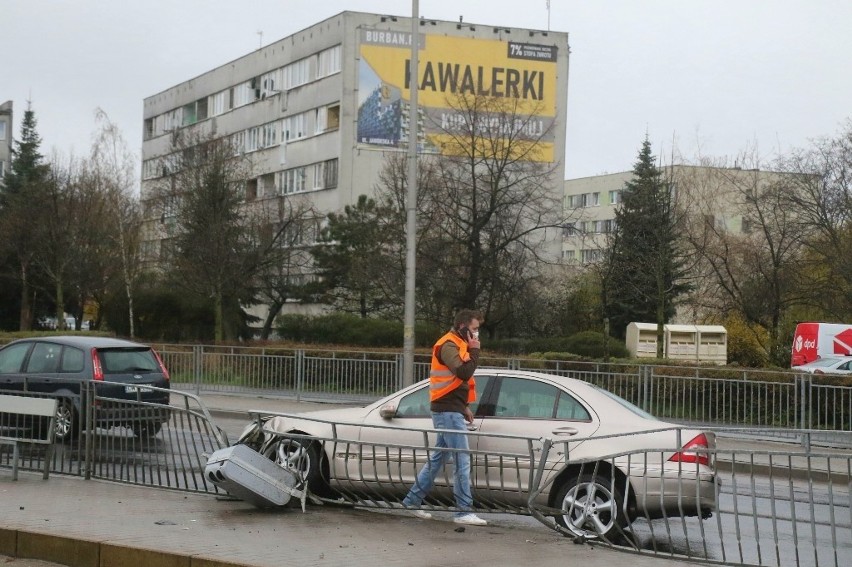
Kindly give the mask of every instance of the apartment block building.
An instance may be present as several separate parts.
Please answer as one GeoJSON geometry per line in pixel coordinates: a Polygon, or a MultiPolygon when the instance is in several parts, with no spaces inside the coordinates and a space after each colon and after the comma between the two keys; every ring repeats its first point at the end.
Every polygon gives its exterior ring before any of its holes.
{"type": "Polygon", "coordinates": [[[3,180],[9,169],[11,162],[13,142],[13,101],[7,101],[0,105],[0,184],[2,184],[3,180]]]}
{"type": "MultiPolygon", "coordinates": [[[[372,195],[388,153],[405,151],[408,141],[409,62],[412,42],[411,18],[356,12],[343,12],[145,99],[141,194],[147,219],[142,256],[154,264],[166,250],[162,243],[169,238],[168,224],[161,221],[170,213],[155,199],[157,188],[174,167],[171,133],[184,130],[230,139],[242,153],[251,154],[252,178],[246,180],[245,199],[249,201],[292,195],[308,199],[318,213],[317,224],[328,212],[339,211],[363,194],[372,195]]],[[[460,119],[447,102],[452,95],[467,94],[518,99],[529,107],[539,126],[547,131],[542,155],[555,165],[552,194],[561,201],[564,177],[565,123],[569,47],[567,33],[421,19],[419,30],[419,151],[441,153],[443,133],[460,119]]],[[[557,234],[550,239],[556,256],[562,243],[557,234]]]]}
{"type": "MultiPolygon", "coordinates": [[[[663,177],[672,182],[679,208],[692,226],[709,223],[717,229],[734,234],[748,234],[752,228],[743,202],[747,193],[791,174],[750,169],[678,165],[662,167],[663,177]]],[[[599,260],[607,242],[607,237],[615,228],[615,212],[620,202],[625,184],[633,177],[632,171],[565,180],[564,214],[567,221],[563,228],[562,259],[569,264],[585,264],[599,260]]]]}

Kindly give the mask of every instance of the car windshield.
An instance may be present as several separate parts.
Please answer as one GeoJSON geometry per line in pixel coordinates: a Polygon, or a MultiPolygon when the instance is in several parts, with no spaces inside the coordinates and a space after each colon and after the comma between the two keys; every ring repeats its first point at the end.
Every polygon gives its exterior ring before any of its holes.
{"type": "Polygon", "coordinates": [[[644,418],[656,420],[657,418],[653,415],[645,411],[619,396],[609,391],[594,385],[590,385],[613,400],[617,402],[625,408],[637,415],[644,418]]]}

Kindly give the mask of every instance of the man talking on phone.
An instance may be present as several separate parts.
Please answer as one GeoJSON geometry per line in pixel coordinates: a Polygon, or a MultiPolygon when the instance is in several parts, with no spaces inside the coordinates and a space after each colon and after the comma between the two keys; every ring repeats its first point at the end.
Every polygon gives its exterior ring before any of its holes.
{"type": "MultiPolygon", "coordinates": [[[[457,511],[454,516],[455,523],[470,525],[487,525],[486,521],[471,512],[473,502],[470,484],[470,456],[466,426],[475,420],[468,405],[476,400],[475,382],[473,375],[478,363],[480,350],[479,329],[483,316],[476,310],[461,310],[455,315],[453,328],[436,342],[432,349],[430,377],[430,407],[434,428],[441,430],[455,430],[463,433],[438,433],[437,440],[429,455],[429,460],[419,472],[415,484],[402,502],[407,507],[418,507],[431,490],[438,475],[447,462],[455,461],[453,488],[457,511]],[[441,449],[455,449],[451,452],[441,449]]],[[[414,510],[413,515],[423,519],[431,519],[431,514],[422,510],[414,510]]]]}

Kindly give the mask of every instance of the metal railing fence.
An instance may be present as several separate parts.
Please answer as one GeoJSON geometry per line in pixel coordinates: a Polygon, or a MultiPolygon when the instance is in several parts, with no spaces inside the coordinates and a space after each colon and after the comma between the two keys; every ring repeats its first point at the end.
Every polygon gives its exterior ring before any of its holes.
{"type": "MultiPolygon", "coordinates": [[[[593,540],[619,550],[648,555],[684,558],[723,565],[841,567],[852,563],[852,456],[848,451],[814,450],[807,443],[799,450],[767,450],[741,440],[743,434],[761,433],[751,429],[713,429],[726,435],[726,446],[699,452],[713,462],[719,482],[712,484],[713,517],[701,520],[708,492],[697,489],[695,479],[702,471],[695,463],[684,462],[676,468],[656,466],[670,452],[680,450],[687,434],[676,436],[670,448],[620,450],[622,436],[601,436],[555,441],[547,438],[471,433],[470,438],[500,442],[486,450],[473,440],[474,507],[479,512],[528,515],[579,542],[593,540]],[[591,442],[612,444],[610,449],[597,457],[578,458],[575,448],[591,442]],[[662,493],[673,497],[667,506],[661,502],[662,493]],[[657,494],[648,487],[664,486],[657,494]]],[[[78,400],[83,408],[75,436],[56,445],[51,464],[51,472],[171,489],[217,494],[221,491],[203,475],[208,455],[229,443],[198,397],[172,390],[170,405],[146,402],[140,389],[132,400],[99,395],[97,385],[83,385],[78,400]]],[[[283,440],[324,448],[330,459],[323,475],[334,482],[323,500],[389,510],[405,509],[400,504],[418,469],[434,449],[434,431],[324,421],[298,414],[274,414],[287,419],[325,423],[327,434],[308,436],[300,434],[278,435],[283,440]],[[405,442],[388,442],[386,434],[403,429],[408,436],[405,442]]],[[[444,467],[434,490],[421,508],[440,514],[454,513],[451,467],[444,467]]],[[[21,470],[40,471],[47,453],[43,446],[23,446],[21,470]]],[[[301,475],[307,450],[285,464],[301,475]]],[[[779,430],[789,436],[810,437],[824,430],[779,430]]],[[[11,451],[0,446],[0,467],[11,468],[11,451]]],[[[0,424],[0,428],[28,426],[13,422],[0,424]]],[[[270,413],[255,411],[250,413],[255,420],[270,413]]],[[[26,395],[49,395],[27,390],[26,395]]]]}
{"type": "MultiPolygon", "coordinates": [[[[852,430],[852,380],[845,377],[818,377],[790,372],[710,367],[653,366],[622,363],[596,363],[483,356],[481,366],[553,373],[593,383],[618,395],[660,418],[690,423],[769,428],[799,428],[844,431],[852,430]]],[[[358,402],[372,401],[398,390],[402,384],[402,355],[393,352],[164,345],[155,345],[171,372],[174,388],[194,392],[224,392],[267,393],[297,398],[358,402]]],[[[415,356],[415,379],[428,379],[429,356],[420,354],[415,356]]]]}
{"type": "MultiPolygon", "coordinates": [[[[216,487],[207,482],[203,474],[207,454],[228,445],[227,436],[215,423],[201,400],[192,394],[149,387],[137,388],[135,398],[117,398],[101,395],[100,390],[119,385],[122,389],[127,385],[108,382],[84,382],[77,385],[77,393],[67,390],[57,393],[44,392],[57,387],[46,387],[46,379],[40,379],[41,392],[30,389],[0,390],[4,394],[57,398],[61,404],[73,409],[68,436],[54,442],[49,468],[51,472],[142,485],[200,492],[217,492],[216,487]],[[152,392],[169,393],[170,404],[147,402],[141,397],[152,392]]],[[[21,470],[41,470],[48,453],[44,445],[23,445],[21,449],[20,466],[21,470]]],[[[46,427],[44,422],[20,423],[13,415],[0,420],[0,430],[46,427]]],[[[12,454],[0,448],[0,466],[11,466],[12,454]]]]}
{"type": "MultiPolygon", "coordinates": [[[[670,448],[617,450],[635,444],[624,439],[631,435],[606,435],[560,441],[522,436],[466,433],[471,443],[473,512],[527,515],[582,544],[587,541],[638,554],[695,560],[714,564],[786,567],[846,566],[852,562],[852,455],[842,451],[805,451],[769,450],[751,447],[699,450],[715,466],[716,478],[696,463],[660,466],[666,456],[679,450],[687,432],[673,427],[677,442],[670,448]],[[593,441],[613,452],[599,456],[574,459],[570,446],[582,446],[593,441]],[[502,443],[506,450],[482,450],[483,439],[502,443]]],[[[430,495],[420,506],[406,507],[402,501],[434,449],[435,430],[414,430],[386,425],[379,426],[329,421],[295,414],[273,414],[316,433],[310,435],[298,433],[276,434],[282,443],[317,448],[313,451],[301,451],[284,465],[294,472],[322,469],[321,490],[324,501],[381,510],[422,510],[448,516],[458,511],[452,491],[452,465],[443,468],[430,495]],[[326,454],[326,467],[302,462],[326,454]],[[410,439],[406,444],[392,441],[403,433],[410,439]]],[[[270,412],[252,411],[253,419],[264,419],[270,412]]],[[[725,433],[733,437],[742,430],[731,429],[725,433]]],[[[302,478],[310,485],[317,477],[302,478]]],[[[454,456],[459,450],[443,449],[454,456]]]]}

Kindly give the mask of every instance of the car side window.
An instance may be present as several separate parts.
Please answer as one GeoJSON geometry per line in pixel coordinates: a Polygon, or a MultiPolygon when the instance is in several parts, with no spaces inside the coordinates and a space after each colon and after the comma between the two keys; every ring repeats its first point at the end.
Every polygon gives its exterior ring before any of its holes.
{"type": "Polygon", "coordinates": [[[562,419],[576,421],[591,421],[591,417],[587,409],[581,403],[568,393],[560,392],[556,415],[557,419],[562,419]]]}
{"type": "Polygon", "coordinates": [[[495,417],[506,417],[552,419],[554,414],[559,391],[556,387],[534,380],[519,378],[503,378],[501,383],[494,413],[495,417]]]}
{"type": "MultiPolygon", "coordinates": [[[[397,408],[396,417],[431,417],[429,388],[427,386],[409,394],[402,398],[399,403],[397,408]]],[[[472,413],[476,414],[479,403],[491,377],[487,376],[479,376],[475,378],[477,397],[476,401],[470,404],[470,408],[472,413]]]]}
{"type": "Polygon", "coordinates": [[[36,343],[28,361],[26,371],[32,373],[54,373],[58,371],[61,352],[61,346],[49,343],[36,343]]]}
{"type": "Polygon", "coordinates": [[[409,394],[402,398],[397,408],[396,417],[431,417],[430,408],[429,388],[427,386],[409,394]]]}
{"type": "Polygon", "coordinates": [[[30,343],[23,343],[12,345],[0,351],[0,374],[4,374],[17,373],[21,371],[22,364],[31,345],[30,343]]]}
{"type": "Polygon", "coordinates": [[[84,352],[81,350],[73,347],[65,346],[63,349],[60,370],[62,372],[75,373],[84,371],[84,352]]]}

